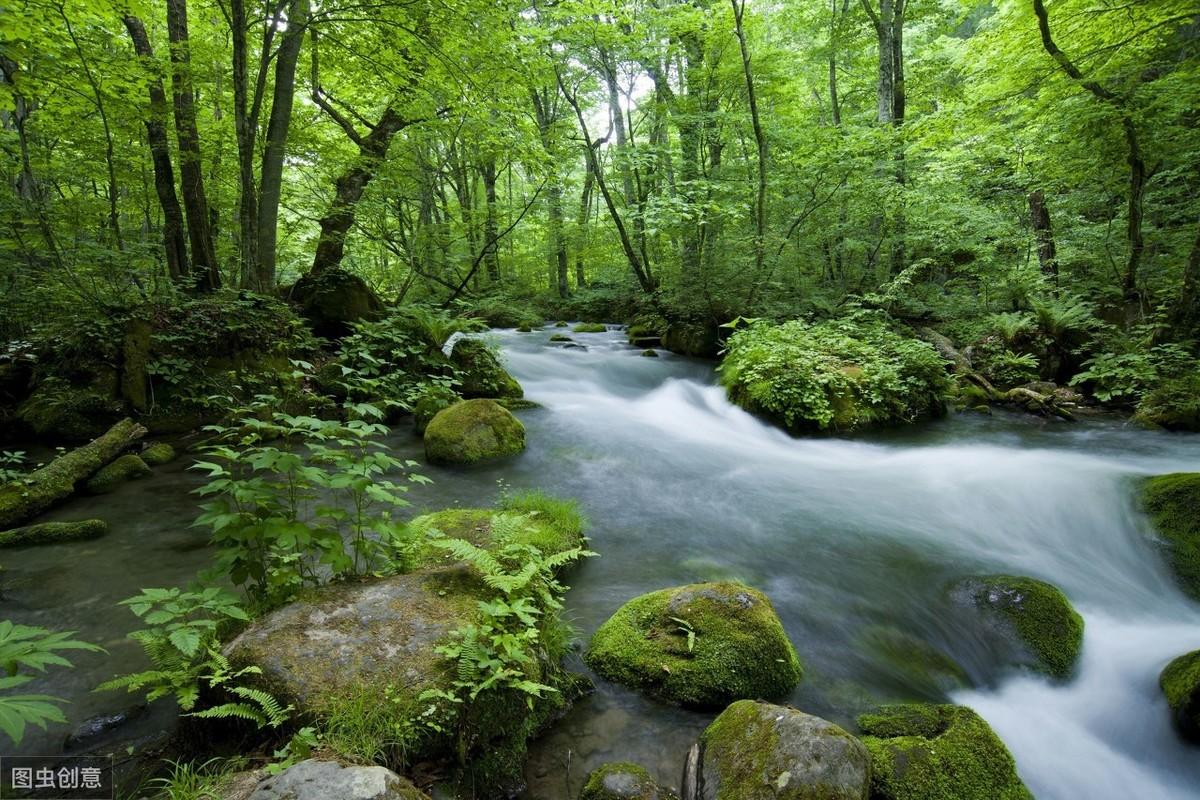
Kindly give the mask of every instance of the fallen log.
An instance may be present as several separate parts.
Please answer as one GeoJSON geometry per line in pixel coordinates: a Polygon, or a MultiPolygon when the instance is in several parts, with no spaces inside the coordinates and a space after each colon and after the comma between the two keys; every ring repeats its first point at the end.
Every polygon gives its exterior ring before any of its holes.
{"type": "Polygon", "coordinates": [[[113,425],[107,432],[88,443],[55,459],[49,464],[0,488],[0,530],[15,527],[45,511],[74,493],[76,485],[86,480],[118,456],[146,433],[144,427],[127,418],[113,425]]]}

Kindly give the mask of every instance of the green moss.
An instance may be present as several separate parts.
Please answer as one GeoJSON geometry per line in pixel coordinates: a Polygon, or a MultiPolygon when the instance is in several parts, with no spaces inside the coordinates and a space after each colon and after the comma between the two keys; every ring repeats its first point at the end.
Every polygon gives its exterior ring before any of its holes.
{"type": "Polygon", "coordinates": [[[982,718],[968,708],[951,705],[903,705],[886,707],[877,713],[860,716],[858,723],[866,735],[862,740],[872,757],[872,800],[1032,800],[1032,796],[1017,775],[1014,761],[1004,745],[982,718]]]}
{"type": "Polygon", "coordinates": [[[532,326],[523,324],[517,327],[516,329],[518,332],[527,333],[532,332],[532,326]]]}
{"type": "Polygon", "coordinates": [[[893,333],[881,319],[864,316],[810,324],[795,320],[779,325],[758,323],[734,333],[727,342],[727,352],[719,371],[730,400],[748,411],[764,415],[796,433],[824,431],[854,431],[871,427],[912,422],[942,414],[949,385],[943,361],[930,344],[893,333]]]}
{"type": "Polygon", "coordinates": [[[1169,663],[1160,674],[1159,682],[1173,715],[1176,726],[1185,737],[1200,742],[1200,649],[1176,658],[1169,663]]]}
{"type": "Polygon", "coordinates": [[[889,673],[903,683],[930,695],[939,695],[948,690],[969,685],[969,679],[963,668],[951,658],[922,639],[896,628],[884,626],[873,626],[863,631],[859,638],[863,646],[869,651],[873,662],[887,668],[889,673]]]}
{"type": "Polygon", "coordinates": [[[647,349],[642,352],[640,356],[654,358],[660,357],[659,356],[658,352],[652,349],[647,349]]]}
{"type": "Polygon", "coordinates": [[[579,323],[572,329],[574,333],[605,333],[607,330],[607,326],[600,323],[579,323]]]}
{"type": "Polygon", "coordinates": [[[661,339],[663,347],[671,351],[686,355],[709,358],[715,357],[719,350],[716,326],[697,322],[673,322],[668,326],[661,339]]]}
{"type": "Polygon", "coordinates": [[[412,412],[415,432],[422,435],[435,415],[462,399],[451,389],[439,386],[430,388],[423,392],[414,404],[412,412]]]}
{"type": "Polygon", "coordinates": [[[0,547],[35,545],[101,537],[108,531],[108,524],[102,520],[92,519],[72,522],[47,522],[0,532],[0,547]]]}
{"type": "MultiPolygon", "coordinates": [[[[574,501],[562,500],[537,492],[533,492],[508,497],[498,509],[447,509],[418,517],[410,524],[420,531],[436,529],[448,537],[464,539],[482,547],[492,544],[491,517],[503,511],[530,515],[529,525],[518,541],[538,547],[546,555],[582,546],[586,541],[583,533],[586,523],[574,501]]],[[[424,548],[417,557],[421,565],[448,563],[453,557],[436,548],[424,548]]]]}
{"type": "Polygon", "coordinates": [[[519,383],[503,368],[490,347],[481,339],[463,338],[456,342],[450,356],[451,362],[456,366],[460,383],[459,392],[464,398],[519,398],[523,396],[523,390],[519,383]]]}
{"type": "Polygon", "coordinates": [[[778,744],[779,736],[775,726],[758,724],[760,718],[755,701],[746,699],[732,703],[705,729],[700,738],[702,749],[706,750],[711,747],[722,752],[722,763],[726,768],[721,771],[722,789],[728,789],[728,794],[722,794],[721,800],[739,798],[739,792],[745,794],[744,785],[753,781],[755,776],[766,775],[768,763],[778,744]]]}
{"type": "Polygon", "coordinates": [[[754,589],[733,582],[715,582],[656,591],[629,601],[595,632],[585,659],[600,676],[672,702],[695,707],[719,707],[739,698],[776,697],[789,693],[803,675],[799,659],[767,597],[754,589]],[[695,635],[689,650],[688,629],[695,635]]]}
{"type": "Polygon", "coordinates": [[[153,466],[163,465],[172,461],[176,458],[176,451],[170,444],[159,442],[147,445],[140,455],[141,459],[148,465],[153,466]]]}
{"type": "Polygon", "coordinates": [[[568,327],[568,323],[565,321],[560,320],[555,323],[555,327],[561,328],[566,327],[568,327]]]}
{"type": "Polygon", "coordinates": [[[588,774],[578,800],[673,800],[677,796],[669,790],[659,787],[647,771],[639,765],[628,762],[616,762],[602,765],[588,774]]]}
{"type": "Polygon", "coordinates": [[[1200,431],[1200,373],[1193,371],[1186,375],[1160,380],[1155,386],[1141,401],[1135,414],[1135,419],[1145,425],[1166,428],[1172,430],[1200,431]]]}
{"type": "Polygon", "coordinates": [[[525,449],[525,428],[509,411],[490,400],[476,399],[457,403],[437,413],[429,423],[425,431],[424,438],[426,456],[432,463],[451,464],[466,464],[492,458],[514,455],[525,449]]]}
{"type": "Polygon", "coordinates": [[[553,334],[549,339],[550,342],[562,343],[573,342],[573,340],[571,337],[564,334],[553,334]]]}
{"type": "Polygon", "coordinates": [[[997,614],[1011,626],[1015,634],[1037,660],[1037,668],[1060,680],[1069,677],[1082,647],[1084,623],[1060,589],[1046,582],[1030,578],[1005,575],[992,575],[968,580],[962,585],[970,591],[972,599],[977,606],[997,614]]]}
{"type": "Polygon", "coordinates": [[[495,401],[503,407],[511,411],[528,410],[542,407],[540,403],[522,398],[499,398],[495,401]]]}
{"type": "Polygon", "coordinates": [[[52,377],[42,382],[17,409],[16,416],[38,436],[58,441],[85,441],[101,434],[120,417],[124,410],[122,402],[98,384],[84,387],[72,385],[61,379],[52,377]]]}
{"type": "Polygon", "coordinates": [[[1193,598],[1200,599],[1200,473],[1174,473],[1149,478],[1142,484],[1141,498],[1142,506],[1165,544],[1168,560],[1176,575],[1181,588],[1193,598]]]}
{"type": "Polygon", "coordinates": [[[139,455],[128,454],[121,456],[102,468],[87,482],[86,487],[91,494],[103,494],[111,492],[126,481],[142,478],[151,475],[152,471],[139,455]]]}

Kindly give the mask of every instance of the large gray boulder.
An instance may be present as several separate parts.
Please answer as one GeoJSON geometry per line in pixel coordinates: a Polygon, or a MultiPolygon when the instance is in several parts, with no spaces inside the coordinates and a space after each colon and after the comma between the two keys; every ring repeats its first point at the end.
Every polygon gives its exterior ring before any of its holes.
{"type": "Polygon", "coordinates": [[[693,748],[685,774],[685,800],[868,800],[870,786],[870,757],[864,745],[836,724],[791,708],[757,701],[743,700],[731,704],[702,734],[699,748],[693,748]]]}
{"type": "Polygon", "coordinates": [[[246,800],[427,800],[427,795],[417,789],[406,779],[383,767],[377,766],[344,766],[335,761],[309,759],[294,765],[278,774],[261,780],[248,796],[246,800]]]}

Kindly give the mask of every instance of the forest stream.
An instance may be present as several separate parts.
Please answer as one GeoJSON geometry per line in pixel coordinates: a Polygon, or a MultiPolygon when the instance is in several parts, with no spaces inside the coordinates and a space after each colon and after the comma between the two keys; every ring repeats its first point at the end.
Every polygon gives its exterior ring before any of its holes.
{"type": "MultiPolygon", "coordinates": [[[[805,676],[789,703],[852,729],[854,715],[880,702],[901,699],[948,700],[975,708],[1011,749],[1023,780],[1040,800],[1197,797],[1200,762],[1174,732],[1156,678],[1168,659],[1200,644],[1200,608],[1177,590],[1133,502],[1132,477],[1200,468],[1200,436],[1147,432],[1110,417],[1072,424],[1027,416],[961,414],[917,427],[849,439],[795,439],[728,403],[709,363],[661,352],[659,358],[643,358],[619,330],[573,336],[582,347],[553,345],[550,329],[494,332],[511,371],[541,408],[519,412],[528,430],[528,451],[513,459],[468,468],[423,470],[434,482],[409,493],[415,511],[486,504],[507,489],[537,488],[580,500],[598,556],[568,574],[567,611],[583,642],[624,601],[647,591],[702,580],[735,576],[768,594],[804,664],[805,676]],[[965,574],[1008,572],[1045,579],[1062,588],[1086,622],[1083,655],[1073,679],[1062,685],[1000,664],[977,623],[947,596],[946,587],[965,574]],[[880,630],[917,636],[959,662],[974,689],[936,685],[871,650],[880,630]]],[[[142,587],[182,585],[211,560],[206,531],[191,527],[200,477],[179,462],[103,497],[72,499],[47,519],[105,518],[112,531],[101,540],[10,550],[4,560],[4,604],[12,621],[70,631],[109,650],[72,657],[77,669],[55,671],[29,688],[66,697],[70,723],[128,706],[129,696],[90,691],[101,681],[142,664],[141,648],[124,638],[137,621],[115,605],[142,587]]],[[[663,784],[677,785],[685,751],[714,715],[679,710],[598,679],[596,690],[531,747],[526,798],[575,799],[588,771],[606,761],[642,762],[663,784]]],[[[57,752],[67,728],[53,725],[47,733],[33,728],[19,749],[23,753],[57,752]]],[[[389,442],[401,457],[421,458],[421,441],[402,423],[389,442]]],[[[163,726],[166,708],[130,724],[133,733],[163,726]]]]}

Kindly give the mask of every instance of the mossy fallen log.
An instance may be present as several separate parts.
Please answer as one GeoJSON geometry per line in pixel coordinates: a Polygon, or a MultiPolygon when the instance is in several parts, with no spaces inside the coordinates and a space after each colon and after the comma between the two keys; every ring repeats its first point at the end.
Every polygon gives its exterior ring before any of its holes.
{"type": "Polygon", "coordinates": [[[88,479],[145,434],[145,428],[128,418],[115,423],[105,434],[53,460],[50,464],[0,488],[0,530],[15,527],[45,511],[74,493],[76,485],[88,479]]]}
{"type": "Polygon", "coordinates": [[[0,532],[0,547],[24,546],[38,544],[49,544],[67,541],[96,538],[105,534],[108,528],[106,521],[95,519],[73,522],[47,522],[0,532]]]}

